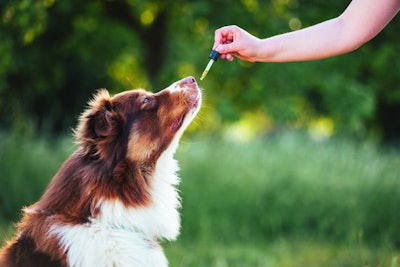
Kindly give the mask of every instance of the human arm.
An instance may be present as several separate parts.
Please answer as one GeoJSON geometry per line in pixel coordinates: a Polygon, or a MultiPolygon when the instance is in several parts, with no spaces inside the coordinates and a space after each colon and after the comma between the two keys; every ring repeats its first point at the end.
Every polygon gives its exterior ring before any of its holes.
{"type": "Polygon", "coordinates": [[[236,26],[229,26],[218,29],[215,33],[214,49],[221,53],[223,58],[233,61],[233,56],[248,61],[277,62],[283,62],[313,60],[325,58],[349,52],[354,50],[377,35],[397,13],[400,8],[400,0],[353,0],[342,14],[337,17],[303,29],[278,35],[263,39],[260,39],[250,34],[244,30],[236,26]]]}

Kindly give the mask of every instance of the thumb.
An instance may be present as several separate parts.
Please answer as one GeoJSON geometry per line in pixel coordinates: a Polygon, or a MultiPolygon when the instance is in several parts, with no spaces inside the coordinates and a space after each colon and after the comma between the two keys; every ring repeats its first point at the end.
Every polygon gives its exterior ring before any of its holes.
{"type": "Polygon", "coordinates": [[[238,50],[238,46],[236,42],[231,42],[233,43],[222,44],[218,45],[216,49],[220,54],[231,53],[236,52],[238,50]]]}

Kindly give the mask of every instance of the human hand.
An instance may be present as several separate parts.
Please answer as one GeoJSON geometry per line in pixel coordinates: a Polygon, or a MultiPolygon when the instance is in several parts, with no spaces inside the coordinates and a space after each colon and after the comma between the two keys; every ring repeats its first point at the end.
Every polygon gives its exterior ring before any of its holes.
{"type": "Polygon", "coordinates": [[[258,49],[261,40],[246,31],[235,25],[231,25],[220,28],[215,31],[215,38],[214,42],[213,49],[217,51],[221,54],[221,58],[231,61],[235,58],[232,57],[235,56],[243,60],[252,62],[257,61],[258,49]]]}

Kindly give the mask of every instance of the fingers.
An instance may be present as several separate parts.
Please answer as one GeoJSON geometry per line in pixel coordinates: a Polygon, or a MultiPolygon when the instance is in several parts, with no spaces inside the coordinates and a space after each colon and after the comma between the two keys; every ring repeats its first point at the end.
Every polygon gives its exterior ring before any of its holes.
{"type": "Polygon", "coordinates": [[[213,49],[214,50],[218,51],[221,55],[221,59],[226,59],[232,62],[234,58],[233,54],[236,52],[237,48],[237,44],[235,43],[237,36],[240,36],[239,31],[240,33],[240,29],[238,26],[234,25],[230,25],[230,26],[221,27],[215,31],[213,49]]]}
{"type": "Polygon", "coordinates": [[[235,31],[239,30],[238,29],[238,27],[234,25],[232,25],[228,26],[222,27],[216,30],[214,36],[214,42],[213,49],[216,49],[220,44],[224,44],[231,43],[234,41],[235,31]]]}
{"type": "Polygon", "coordinates": [[[223,44],[218,45],[215,50],[219,52],[221,54],[225,54],[229,53],[231,54],[237,52],[238,48],[238,44],[234,42],[231,43],[223,44]]]}
{"type": "Polygon", "coordinates": [[[227,55],[226,53],[226,59],[230,61],[233,61],[234,59],[233,55],[228,53],[227,55]]]}
{"type": "Polygon", "coordinates": [[[223,37],[220,32],[220,29],[219,29],[215,31],[214,39],[213,50],[215,50],[216,49],[218,45],[222,44],[223,40],[223,37]]]}
{"type": "Polygon", "coordinates": [[[233,61],[234,59],[233,55],[229,53],[225,53],[227,54],[221,54],[220,58],[221,57],[223,59],[227,59],[229,61],[233,61]]]}

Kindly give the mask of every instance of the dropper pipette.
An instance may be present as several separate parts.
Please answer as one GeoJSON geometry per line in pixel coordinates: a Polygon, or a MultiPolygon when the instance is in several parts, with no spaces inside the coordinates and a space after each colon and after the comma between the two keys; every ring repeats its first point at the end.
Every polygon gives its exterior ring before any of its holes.
{"type": "Polygon", "coordinates": [[[215,61],[219,58],[221,54],[215,50],[212,50],[209,56],[210,60],[202,74],[200,80],[203,80],[206,76],[208,73],[208,72],[215,61]]]}

